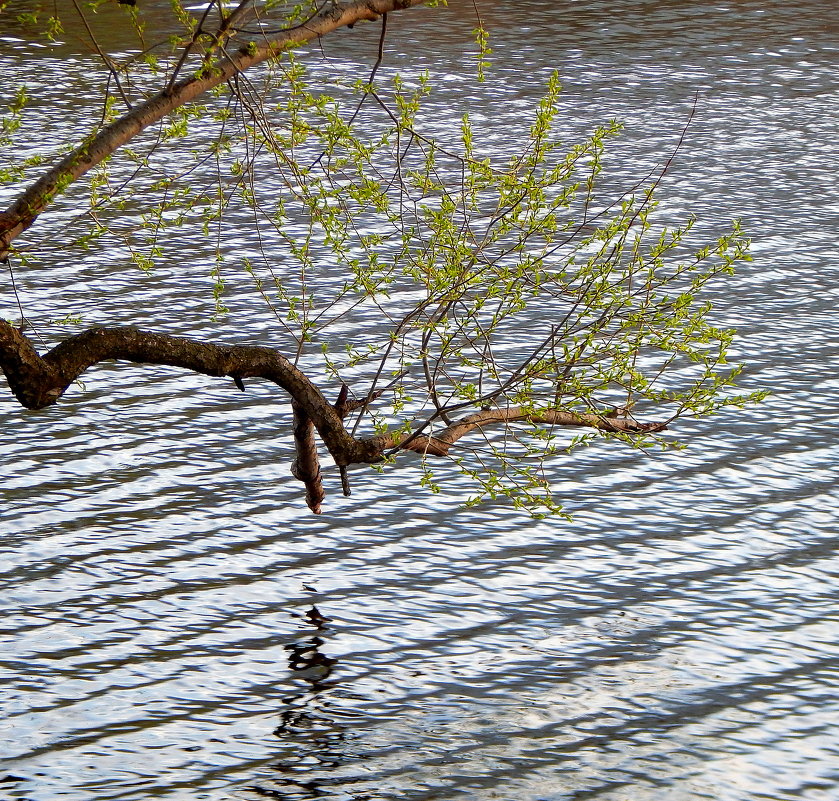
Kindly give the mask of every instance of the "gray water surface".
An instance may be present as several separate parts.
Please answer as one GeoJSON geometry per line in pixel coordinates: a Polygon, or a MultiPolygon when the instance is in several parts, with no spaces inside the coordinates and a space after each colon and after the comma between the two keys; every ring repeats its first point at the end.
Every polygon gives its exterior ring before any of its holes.
{"type": "MultiPolygon", "coordinates": [[[[353,497],[343,499],[331,471],[324,515],[311,516],[290,474],[290,410],[276,389],[253,382],[244,395],[223,382],[164,369],[100,364],[54,408],[30,413],[0,392],[0,575],[2,702],[0,798],[39,800],[241,799],[597,801],[835,801],[839,796],[839,609],[837,603],[839,320],[839,29],[833,2],[517,2],[479,3],[493,38],[493,67],[486,85],[472,81],[471,3],[452,2],[449,12],[413,11],[392,15],[385,70],[431,70],[435,85],[424,124],[444,132],[469,108],[486,147],[499,152],[555,67],[565,82],[563,124],[569,140],[614,117],[628,126],[611,150],[610,177],[631,184],[670,156],[699,92],[696,117],[662,191],[663,206],[676,222],[692,211],[712,236],[738,215],[754,240],[753,261],[715,290],[716,319],[737,329],[744,388],[774,391],[762,405],[677,426],[688,450],[647,456],[607,442],[552,464],[555,487],[574,519],[537,522],[500,504],[463,509],[469,490],[453,477],[442,496],[422,490],[410,456],[389,472],[353,471],[353,497]]],[[[120,249],[55,255],[17,278],[27,310],[56,338],[67,334],[47,321],[80,312],[86,323],[130,323],[231,341],[282,343],[269,318],[233,283],[228,318],[212,324],[208,245],[186,232],[181,252],[148,277],[131,267],[120,249]]],[[[36,146],[47,151],[84,132],[96,87],[83,88],[93,60],[77,48],[35,51],[20,33],[0,31],[0,73],[46,94],[36,146]]],[[[362,26],[323,42],[325,64],[338,72],[366,74],[375,57],[379,28],[362,26]]],[[[230,248],[254,247],[246,219],[228,235],[230,248]]],[[[69,202],[39,222],[57,229],[73,210],[69,202]]],[[[4,281],[0,315],[18,316],[4,281]]]]}

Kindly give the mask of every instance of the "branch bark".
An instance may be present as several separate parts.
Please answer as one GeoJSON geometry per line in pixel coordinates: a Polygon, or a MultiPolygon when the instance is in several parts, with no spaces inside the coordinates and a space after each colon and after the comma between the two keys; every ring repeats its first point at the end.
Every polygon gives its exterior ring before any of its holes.
{"type": "Polygon", "coordinates": [[[321,514],[321,505],[325,496],[315,438],[315,428],[310,417],[306,413],[301,404],[292,399],[293,419],[293,433],[297,455],[291,469],[292,475],[305,484],[306,492],[306,502],[309,508],[316,514],[321,514]]]}
{"type": "MultiPolygon", "coordinates": [[[[210,67],[167,87],[148,99],[136,105],[127,113],[112,123],[87,137],[83,143],[24,190],[6,210],[0,213],[0,262],[6,261],[12,241],[31,225],[34,221],[67,186],[85,174],[145,129],[164,118],[175,110],[240,73],[278,55],[286,50],[362,20],[375,20],[383,14],[423,4],[424,0],[332,0],[323,4],[320,11],[306,22],[292,29],[259,36],[261,42],[253,42],[224,57],[210,67]]],[[[233,33],[226,23],[218,33],[228,37],[233,33]]],[[[243,14],[235,21],[239,27],[246,22],[248,18],[243,14]]]]}
{"type": "Polygon", "coordinates": [[[315,384],[286,358],[271,348],[259,346],[219,345],[127,327],[93,328],[65,340],[41,357],[23,331],[0,319],[0,365],[17,400],[26,408],[39,410],[55,403],[73,381],[96,363],[112,360],[173,366],[210,376],[233,378],[241,388],[243,378],[257,377],[272,381],[291,395],[296,456],[291,473],[305,484],[307,505],[319,514],[324,495],[315,436],[316,430],[341,472],[344,493],[350,494],[345,468],[351,464],[381,462],[388,450],[408,450],[433,456],[445,456],[456,442],[476,429],[517,422],[567,426],[583,426],[611,432],[638,434],[663,430],[664,423],[641,423],[631,419],[547,409],[536,412],[520,407],[484,410],[465,416],[434,435],[412,434],[390,434],[356,439],[344,427],[343,419],[350,411],[369,404],[369,399],[350,401],[343,386],[337,401],[332,405],[315,384]]]}
{"type": "Polygon", "coordinates": [[[619,432],[637,434],[666,430],[666,424],[661,422],[643,423],[630,418],[611,417],[606,414],[588,413],[584,414],[552,409],[535,411],[519,406],[485,410],[468,415],[452,423],[435,435],[395,434],[380,435],[370,439],[383,453],[389,450],[410,450],[418,453],[436,456],[446,456],[453,445],[464,436],[477,429],[495,425],[521,422],[568,427],[588,427],[608,432],[619,432]]]}
{"type": "Polygon", "coordinates": [[[55,403],[71,383],[93,364],[112,359],[173,366],[210,376],[228,376],[234,378],[260,377],[273,382],[287,391],[312,423],[338,465],[380,461],[381,455],[369,441],[355,439],[345,429],[340,415],[311,381],[285,357],[269,347],[219,345],[127,327],[94,328],[67,339],[41,357],[25,335],[6,321],[0,320],[0,365],[16,398],[25,408],[40,409],[55,403]]]}

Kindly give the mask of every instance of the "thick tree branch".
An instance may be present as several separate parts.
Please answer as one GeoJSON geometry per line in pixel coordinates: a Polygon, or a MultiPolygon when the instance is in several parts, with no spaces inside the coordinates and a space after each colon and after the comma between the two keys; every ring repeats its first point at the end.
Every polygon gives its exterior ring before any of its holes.
{"type": "Polygon", "coordinates": [[[110,359],[174,366],[211,376],[229,376],[235,378],[261,377],[274,382],[289,393],[305,415],[311,420],[338,465],[379,461],[381,457],[372,443],[355,439],[345,430],[340,415],[311,381],[283,356],[271,348],[256,346],[223,346],[126,327],[95,328],[65,340],[41,358],[25,335],[7,322],[0,320],[0,367],[6,375],[12,392],[22,405],[31,409],[39,409],[55,403],[71,383],[93,364],[110,359]]]}
{"type": "Polygon", "coordinates": [[[322,502],[325,496],[321,476],[321,472],[314,433],[315,428],[311,420],[300,404],[292,399],[293,419],[293,432],[297,457],[292,465],[291,471],[295,478],[303,482],[306,488],[306,503],[315,514],[320,514],[322,502]]]}
{"type": "Polygon", "coordinates": [[[305,484],[307,505],[319,514],[324,494],[314,432],[318,433],[341,472],[343,491],[349,495],[346,465],[381,461],[388,450],[409,450],[434,456],[445,456],[458,440],[476,429],[518,422],[563,426],[586,426],[604,431],[637,434],[664,430],[664,423],[642,423],[626,418],[552,410],[535,411],[521,407],[485,410],[470,414],[435,434],[392,434],[356,439],[345,429],[343,419],[350,411],[369,404],[369,396],[362,401],[349,401],[347,388],[343,386],[337,401],[332,405],[313,382],[280,353],[268,347],[219,345],[127,327],[94,328],[65,340],[42,357],[21,330],[0,319],[0,365],[16,398],[25,408],[40,409],[55,403],[74,380],[99,361],[116,360],[174,366],[206,375],[232,377],[241,388],[243,378],[261,377],[278,385],[291,395],[294,419],[293,431],[297,455],[291,473],[305,484]]]}
{"type": "Polygon", "coordinates": [[[260,41],[254,41],[187,78],[181,80],[134,107],[122,117],[88,137],[84,142],[27,188],[8,209],[0,213],[0,263],[7,258],[12,241],[32,224],[39,214],[71,183],[81,177],[142,131],[209,90],[224,83],[237,74],[278,55],[284,51],[361,20],[375,20],[383,14],[422,4],[423,0],[333,0],[323,5],[320,11],[305,23],[288,30],[258,34],[260,41]]]}

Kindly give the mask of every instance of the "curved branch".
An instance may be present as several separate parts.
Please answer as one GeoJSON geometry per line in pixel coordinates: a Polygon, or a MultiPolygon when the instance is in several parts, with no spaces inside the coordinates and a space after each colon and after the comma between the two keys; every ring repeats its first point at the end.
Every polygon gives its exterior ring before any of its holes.
{"type": "Polygon", "coordinates": [[[211,376],[229,376],[235,378],[261,377],[273,382],[288,392],[315,427],[338,465],[379,461],[381,457],[374,444],[353,438],[345,429],[340,415],[311,381],[285,357],[269,347],[217,345],[128,327],[94,328],[65,340],[41,358],[25,334],[7,322],[0,320],[0,365],[16,398],[25,408],[40,409],[55,403],[71,383],[95,363],[113,359],[178,367],[211,376]]]}
{"type": "Polygon", "coordinates": [[[361,401],[349,401],[347,388],[343,386],[337,401],[331,405],[317,386],[291,362],[272,348],[260,346],[220,345],[128,327],[93,328],[65,340],[41,357],[21,330],[0,319],[0,365],[16,398],[26,408],[39,410],[55,403],[72,383],[90,367],[102,361],[116,360],[173,366],[210,376],[230,376],[242,390],[244,378],[257,377],[272,381],[291,395],[294,418],[293,429],[296,451],[292,474],[305,484],[307,505],[319,514],[324,493],[314,431],[318,433],[341,472],[344,493],[350,494],[345,468],[351,464],[381,462],[387,450],[408,450],[435,456],[445,456],[458,440],[476,429],[522,421],[559,426],[588,426],[602,431],[638,434],[664,430],[665,423],[640,423],[630,418],[547,409],[537,411],[520,407],[484,410],[465,416],[434,435],[412,434],[389,434],[357,439],[345,429],[343,420],[351,410],[368,405],[370,396],[361,401]]]}
{"type": "Polygon", "coordinates": [[[383,452],[390,450],[411,450],[418,453],[436,456],[446,456],[452,446],[460,439],[474,430],[498,424],[524,422],[569,427],[588,427],[607,432],[618,432],[634,434],[649,433],[665,430],[667,426],[662,422],[642,423],[629,418],[615,417],[591,413],[583,414],[553,409],[535,411],[518,406],[501,409],[484,410],[466,416],[451,424],[435,435],[393,434],[380,435],[370,439],[383,452]]]}
{"type": "Polygon", "coordinates": [[[277,56],[286,50],[362,20],[374,20],[386,13],[419,5],[425,0],[333,0],[304,24],[291,30],[279,31],[259,43],[253,42],[228,55],[209,67],[164,89],[145,101],[136,105],[126,114],[87,138],[83,143],[23,191],[6,211],[0,213],[0,263],[7,258],[12,241],[31,225],[34,221],[67,186],[85,174],[142,131],[167,116],[172,112],[241,72],[277,56]]]}

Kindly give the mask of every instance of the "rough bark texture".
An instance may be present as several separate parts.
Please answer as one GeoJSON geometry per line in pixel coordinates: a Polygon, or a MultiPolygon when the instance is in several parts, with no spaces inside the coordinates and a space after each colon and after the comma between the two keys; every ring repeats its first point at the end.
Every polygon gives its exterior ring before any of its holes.
{"type": "Polygon", "coordinates": [[[321,478],[321,473],[315,438],[315,426],[300,404],[292,399],[293,421],[293,433],[297,455],[291,469],[292,475],[305,484],[306,492],[306,503],[315,514],[320,514],[325,494],[321,478]]]}
{"type": "MultiPolygon", "coordinates": [[[[422,4],[423,0],[330,0],[306,23],[289,30],[258,36],[258,40],[229,54],[207,69],[177,82],[135,106],[126,114],[94,134],[26,189],[6,211],[0,213],[0,262],[7,258],[12,241],[32,224],[37,217],[67,185],[78,179],[145,129],[164,118],[173,111],[238,74],[277,55],[283,51],[362,20],[375,20],[383,14],[422,4]]],[[[236,26],[244,25],[258,13],[258,8],[243,5],[235,13],[235,27],[230,17],[216,35],[221,43],[232,34],[236,26]]]]}
{"type": "Polygon", "coordinates": [[[255,346],[225,346],[141,330],[133,327],[94,328],[65,340],[41,358],[25,335],[7,322],[0,320],[0,365],[16,398],[26,408],[39,409],[55,403],[69,385],[93,364],[110,359],[174,366],[211,376],[227,376],[240,379],[258,377],[272,381],[287,391],[315,427],[338,465],[378,461],[382,457],[373,443],[353,438],[345,429],[340,415],[312,382],[283,356],[271,348],[255,346]]]}
{"type": "Polygon", "coordinates": [[[663,430],[663,423],[640,423],[630,419],[597,414],[579,414],[558,410],[533,411],[518,407],[486,410],[470,414],[432,435],[418,433],[355,438],[344,427],[343,418],[354,409],[366,406],[381,393],[377,392],[360,400],[349,400],[347,388],[343,386],[337,401],[332,405],[314,383],[282,355],[269,347],[214,344],[146,331],[131,327],[94,328],[65,340],[42,357],[21,330],[0,319],[0,365],[16,398],[25,408],[40,409],[55,403],[74,380],[99,361],[114,360],[174,366],[210,376],[231,376],[241,389],[243,378],[264,378],[283,388],[291,396],[294,419],[293,426],[296,454],[291,473],[305,484],[308,507],[319,514],[324,496],[315,436],[316,430],[340,470],[344,494],[350,494],[345,468],[350,464],[379,462],[389,450],[408,450],[432,456],[445,456],[458,440],[477,429],[518,422],[563,426],[583,426],[611,432],[642,433],[663,430]]]}

